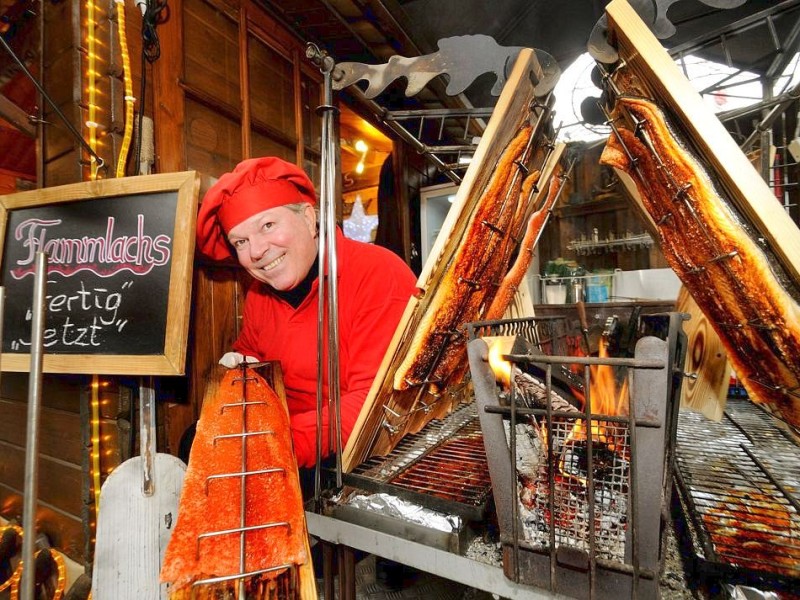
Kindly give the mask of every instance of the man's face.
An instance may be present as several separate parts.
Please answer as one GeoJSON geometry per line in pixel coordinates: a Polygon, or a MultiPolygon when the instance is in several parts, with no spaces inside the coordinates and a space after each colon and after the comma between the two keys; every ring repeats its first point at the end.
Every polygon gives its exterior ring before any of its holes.
{"type": "Polygon", "coordinates": [[[240,263],[256,279],[263,282],[280,291],[292,290],[305,278],[317,256],[316,221],[315,211],[310,204],[306,204],[299,213],[282,206],[260,212],[233,227],[228,233],[228,239],[235,249],[240,263]]]}

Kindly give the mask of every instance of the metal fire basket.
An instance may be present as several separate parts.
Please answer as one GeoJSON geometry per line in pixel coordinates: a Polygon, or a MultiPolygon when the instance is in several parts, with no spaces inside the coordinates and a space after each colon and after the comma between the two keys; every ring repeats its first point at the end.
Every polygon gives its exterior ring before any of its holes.
{"type": "Polygon", "coordinates": [[[579,598],[658,598],[658,575],[663,563],[662,537],[671,489],[671,477],[679,395],[686,341],[681,325],[684,315],[670,313],[642,316],[634,320],[636,339],[633,356],[610,357],[568,356],[563,353],[574,336],[565,318],[532,318],[471,324],[468,328],[470,365],[492,482],[503,551],[504,572],[511,580],[579,598]],[[489,364],[487,338],[511,335],[526,348],[504,356],[515,373],[524,373],[544,391],[533,401],[519,382],[525,380],[513,375],[508,389],[502,390],[489,364]],[[630,391],[620,413],[599,412],[592,381],[609,372],[618,383],[627,382],[630,391]]]}

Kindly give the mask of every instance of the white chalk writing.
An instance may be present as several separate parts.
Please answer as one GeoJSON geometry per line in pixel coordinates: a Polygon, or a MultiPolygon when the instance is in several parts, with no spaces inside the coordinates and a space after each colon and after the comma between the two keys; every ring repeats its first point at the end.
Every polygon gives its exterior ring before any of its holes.
{"type": "MultiPolygon", "coordinates": [[[[45,310],[51,321],[55,321],[57,325],[46,328],[43,335],[43,344],[46,349],[55,346],[70,348],[99,348],[109,334],[122,333],[129,322],[119,314],[124,301],[124,292],[135,284],[131,279],[122,283],[117,291],[106,287],[87,288],[82,280],[79,289],[68,293],[48,294],[45,299],[45,310]]],[[[18,338],[11,341],[11,351],[18,351],[31,347],[30,339],[18,338]]],[[[25,321],[31,321],[32,313],[29,307],[25,315],[25,321]]]]}

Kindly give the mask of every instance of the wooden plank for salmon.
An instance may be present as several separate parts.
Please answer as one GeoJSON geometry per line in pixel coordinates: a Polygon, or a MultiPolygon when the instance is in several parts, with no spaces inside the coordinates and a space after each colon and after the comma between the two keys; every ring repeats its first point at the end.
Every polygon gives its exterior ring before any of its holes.
{"type": "Polygon", "coordinates": [[[669,55],[626,0],[613,0],[606,8],[609,25],[609,39],[627,65],[651,88],[653,98],[675,115],[692,143],[719,178],[721,184],[730,195],[731,200],[749,221],[768,242],[783,267],[796,283],[800,286],[800,237],[797,227],[759,174],[710,108],[705,103],[669,55]]]}
{"type": "Polygon", "coordinates": [[[94,561],[92,577],[92,597],[96,600],[132,600],[146,598],[157,600],[168,600],[168,586],[159,582],[159,573],[178,513],[178,503],[183,483],[186,466],[178,457],[156,452],[155,433],[155,393],[151,378],[146,378],[140,387],[140,435],[141,455],[127,460],[116,468],[108,477],[101,487],[94,561]]]}
{"type": "Polygon", "coordinates": [[[699,412],[708,418],[717,421],[721,420],[726,405],[731,369],[725,349],[710,323],[691,296],[686,288],[682,286],[676,303],[676,311],[689,314],[691,318],[683,324],[683,329],[687,336],[687,355],[684,371],[697,377],[684,379],[681,391],[680,407],[699,412]]]}
{"type": "MultiPolygon", "coordinates": [[[[343,470],[349,471],[369,456],[389,453],[405,434],[416,432],[431,420],[448,414],[460,397],[454,385],[443,390],[431,382],[401,390],[394,389],[394,379],[398,368],[409,353],[412,341],[421,321],[429,312],[437,293],[445,293],[441,284],[475,216],[481,197],[497,169],[498,162],[509,143],[531,119],[531,103],[535,97],[529,71],[538,68],[534,51],[527,49],[521,52],[500,97],[451,208],[417,282],[421,294],[410,300],[390,345],[343,453],[343,470]]],[[[550,176],[565,147],[559,144],[545,165],[542,158],[538,189],[546,191],[550,176]]],[[[464,322],[478,319],[467,317],[464,322]]]]}

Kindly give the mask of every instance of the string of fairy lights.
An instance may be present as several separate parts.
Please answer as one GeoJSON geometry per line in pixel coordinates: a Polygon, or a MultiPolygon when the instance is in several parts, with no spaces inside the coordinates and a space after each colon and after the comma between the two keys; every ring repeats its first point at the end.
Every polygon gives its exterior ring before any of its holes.
{"type": "MultiPolygon", "coordinates": [[[[97,132],[98,126],[97,115],[98,111],[97,100],[97,73],[96,69],[98,60],[97,54],[96,25],[96,6],[94,0],[87,0],[87,25],[86,30],[87,64],[86,75],[88,96],[87,100],[88,110],[88,117],[85,123],[88,130],[90,148],[97,154],[98,147],[97,132]]],[[[97,179],[99,166],[94,155],[91,155],[90,180],[97,179]]]]}
{"type": "MultiPolygon", "coordinates": [[[[101,105],[102,101],[99,85],[102,75],[97,69],[102,62],[101,51],[111,54],[114,45],[104,46],[97,37],[98,21],[102,14],[94,0],[86,0],[86,67],[85,72],[87,117],[84,123],[88,139],[88,144],[94,154],[90,158],[89,180],[97,180],[100,176],[100,165],[96,157],[102,145],[104,113],[108,111],[101,105]]],[[[125,112],[123,136],[117,161],[115,177],[124,177],[133,131],[135,97],[133,93],[130,59],[127,42],[124,0],[114,0],[116,8],[115,15],[124,86],[124,96],[125,112]]],[[[110,103],[112,99],[106,99],[105,104],[110,103]]]]}
{"type": "MultiPolygon", "coordinates": [[[[87,116],[85,124],[88,136],[88,143],[94,153],[98,155],[102,141],[99,132],[104,110],[100,104],[101,96],[98,88],[101,75],[98,71],[98,65],[102,63],[101,50],[108,53],[110,63],[113,46],[104,46],[98,42],[97,33],[99,12],[94,0],[86,0],[86,68],[85,72],[87,116]]],[[[100,380],[99,376],[93,375],[90,387],[90,442],[89,473],[94,509],[94,517],[90,525],[93,537],[96,530],[96,516],[99,512],[100,494],[103,477],[109,475],[113,467],[108,467],[104,474],[102,458],[111,454],[110,450],[104,450],[104,443],[110,436],[103,436],[101,430],[101,404],[109,402],[101,399],[101,388],[107,386],[108,382],[100,380]]],[[[122,66],[125,111],[123,136],[116,165],[115,177],[124,177],[126,164],[133,134],[134,110],[136,99],[133,94],[133,83],[131,75],[131,64],[127,40],[124,0],[115,0],[117,36],[122,66]]],[[[99,165],[96,159],[92,155],[88,179],[95,180],[100,176],[99,165]]],[[[94,536],[90,542],[95,543],[94,536]]],[[[107,102],[114,101],[109,98],[107,102]]]]}
{"type": "Polygon", "coordinates": [[[117,28],[120,47],[120,52],[123,63],[125,115],[124,133],[117,164],[116,177],[123,177],[125,173],[125,167],[133,131],[135,97],[133,95],[130,60],[126,34],[124,0],[115,0],[117,7],[117,28]]]}
{"type": "MultiPolygon", "coordinates": [[[[49,600],[63,600],[67,582],[67,573],[66,562],[60,552],[51,548],[44,548],[37,551],[35,557],[35,563],[39,562],[41,557],[49,557],[53,562],[55,566],[56,580],[49,600]]],[[[7,579],[0,584],[0,598],[9,598],[9,600],[19,600],[23,565],[21,559],[14,567],[13,571],[7,579]]],[[[16,535],[16,545],[21,548],[24,532],[21,526],[12,523],[8,523],[0,529],[0,538],[5,539],[7,530],[12,530],[16,535]]]]}

